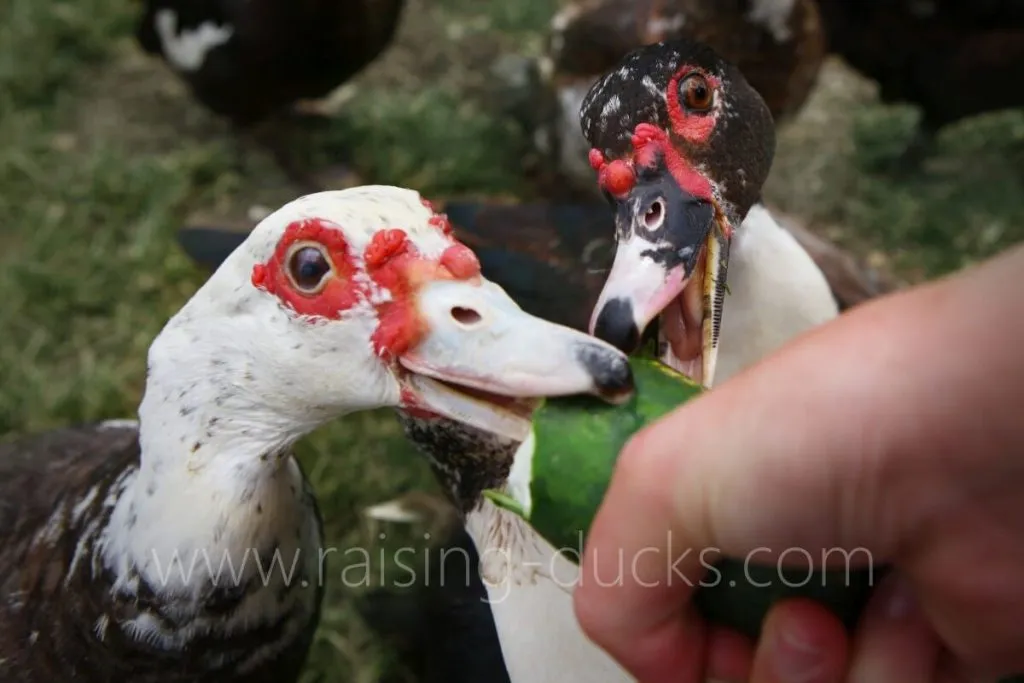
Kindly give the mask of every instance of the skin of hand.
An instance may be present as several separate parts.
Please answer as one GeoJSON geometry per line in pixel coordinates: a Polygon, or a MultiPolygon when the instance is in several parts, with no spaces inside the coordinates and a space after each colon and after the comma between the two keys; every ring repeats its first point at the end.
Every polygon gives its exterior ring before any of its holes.
{"type": "Polygon", "coordinates": [[[813,331],[639,432],[622,451],[611,484],[588,536],[574,599],[577,618],[586,633],[643,683],[699,683],[708,679],[760,683],[902,683],[993,680],[1024,669],[1024,353],[1024,246],[1018,246],[987,262],[943,279],[866,303],[813,331]],[[804,548],[810,557],[843,560],[842,553],[824,554],[830,549],[866,549],[874,566],[891,565],[894,572],[880,583],[855,634],[849,635],[825,609],[801,599],[777,604],[768,615],[758,644],[701,621],[690,601],[694,586],[721,554],[761,563],[788,548],[804,548]]]}

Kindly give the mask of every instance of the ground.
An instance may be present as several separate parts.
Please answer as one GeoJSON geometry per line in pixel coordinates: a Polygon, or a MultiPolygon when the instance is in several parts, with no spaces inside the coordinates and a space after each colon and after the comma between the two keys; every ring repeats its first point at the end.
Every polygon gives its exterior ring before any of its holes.
{"type": "MultiPolygon", "coordinates": [[[[225,126],[201,110],[160,64],[140,54],[131,38],[136,5],[122,0],[8,0],[0,5],[0,328],[0,436],[134,414],[141,393],[147,345],[169,316],[206,277],[176,248],[175,229],[195,213],[241,215],[252,205],[276,206],[295,195],[265,157],[251,153],[241,157],[225,126]]],[[[805,111],[781,132],[778,157],[766,196],[904,284],[936,277],[983,258],[1024,237],[1024,111],[980,117],[944,131],[937,154],[920,171],[897,180],[875,170],[910,138],[913,109],[877,105],[873,86],[833,60],[805,111]]],[[[523,135],[510,120],[495,113],[503,103],[491,65],[501,54],[536,54],[542,47],[543,26],[558,2],[482,3],[475,0],[410,0],[396,44],[375,64],[337,94],[338,122],[317,138],[310,164],[328,165],[343,147],[352,149],[354,166],[365,181],[411,186],[429,195],[528,195],[522,172],[523,135]]],[[[375,548],[380,536],[359,518],[363,507],[411,490],[433,489],[428,472],[404,443],[390,414],[357,415],[324,429],[301,444],[300,453],[323,504],[330,546],[375,548]]],[[[366,587],[352,576],[341,582],[341,569],[355,560],[334,560],[325,614],[305,681],[376,681],[389,665],[389,651],[373,639],[353,609],[353,597],[366,587]]]]}

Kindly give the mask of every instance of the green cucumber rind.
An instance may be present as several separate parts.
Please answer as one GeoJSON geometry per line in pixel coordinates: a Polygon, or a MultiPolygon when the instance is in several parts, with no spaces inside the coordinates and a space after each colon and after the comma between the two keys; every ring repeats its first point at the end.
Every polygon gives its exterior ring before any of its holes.
{"type": "Polygon", "coordinates": [[[626,404],[615,406],[590,397],[578,396],[550,399],[533,415],[536,448],[533,463],[531,525],[557,548],[566,550],[571,556],[582,551],[582,543],[604,495],[620,451],[631,436],[643,427],[701,393],[703,387],[654,359],[632,357],[630,362],[637,391],[626,404]]]}
{"type": "MultiPolygon", "coordinates": [[[[620,450],[636,431],[702,393],[703,387],[656,361],[634,357],[630,359],[638,392],[623,406],[613,406],[585,397],[550,398],[534,417],[536,445],[531,486],[532,507],[530,525],[575,563],[582,555],[582,544],[605,493],[620,450]]],[[[836,614],[848,629],[853,629],[886,567],[851,572],[848,581],[845,572],[830,572],[799,570],[780,573],[775,566],[751,565],[745,568],[741,561],[726,559],[718,562],[703,581],[716,583],[699,587],[693,600],[703,617],[757,639],[765,616],[772,605],[783,598],[803,597],[819,602],[836,614]]]]}

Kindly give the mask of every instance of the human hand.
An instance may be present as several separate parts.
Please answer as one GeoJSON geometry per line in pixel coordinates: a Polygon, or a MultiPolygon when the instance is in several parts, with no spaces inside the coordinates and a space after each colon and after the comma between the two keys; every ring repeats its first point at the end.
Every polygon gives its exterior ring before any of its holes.
{"type": "Polygon", "coordinates": [[[1017,248],[979,267],[863,306],[814,331],[635,435],[622,453],[608,491],[588,537],[574,602],[584,632],[644,683],[695,683],[706,680],[809,683],[992,680],[1024,668],[1024,423],[1019,423],[1024,403],[1024,248],[1017,248]],[[897,573],[879,588],[853,638],[821,607],[800,601],[776,605],[767,619],[759,645],[701,621],[690,601],[694,589],[681,581],[667,582],[666,566],[690,550],[676,565],[694,585],[702,578],[711,549],[738,558],[765,546],[775,552],[800,547],[816,558],[829,549],[867,549],[875,566],[892,565],[897,573]],[[630,573],[617,573],[621,557],[632,558],[630,573]],[[589,578],[619,576],[613,583],[589,578]]]}

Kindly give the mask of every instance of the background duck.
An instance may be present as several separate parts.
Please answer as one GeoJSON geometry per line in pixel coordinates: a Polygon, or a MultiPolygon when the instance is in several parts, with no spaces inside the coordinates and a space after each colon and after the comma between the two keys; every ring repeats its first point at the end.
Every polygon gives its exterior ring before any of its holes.
{"type": "Polygon", "coordinates": [[[1024,5],[1014,0],[818,0],[830,50],[840,55],[848,64],[878,83],[883,102],[910,104],[921,110],[915,138],[909,143],[900,162],[905,165],[921,161],[931,148],[936,134],[945,127],[967,117],[982,113],[1024,106],[1024,48],[1024,5]]]}
{"type": "Polygon", "coordinates": [[[306,189],[319,189],[305,172],[306,160],[295,158],[285,134],[287,125],[307,123],[323,115],[316,104],[375,60],[392,42],[406,0],[356,0],[349,2],[325,0],[142,0],[142,11],[137,24],[136,39],[145,52],[161,58],[187,85],[198,102],[268,147],[282,167],[306,189]]]}
{"type": "Polygon", "coordinates": [[[472,251],[457,242],[415,192],[392,187],[370,187],[302,197],[265,218],[162,330],[150,347],[147,380],[137,423],[105,423],[29,436],[0,446],[0,534],[7,544],[0,556],[0,675],[10,681],[295,681],[302,669],[322,605],[325,551],[320,514],[311,489],[291,450],[292,444],[324,423],[350,412],[393,406],[413,416],[457,416],[481,429],[505,433],[511,423],[529,424],[508,408],[509,397],[567,393],[606,393],[610,374],[620,379],[614,391],[630,388],[625,355],[586,335],[527,315],[481,276],[472,251]],[[458,391],[472,385],[474,397],[458,391]]]}
{"type": "Polygon", "coordinates": [[[593,191],[592,173],[586,163],[588,148],[579,131],[578,114],[583,97],[592,84],[632,50],[640,46],[684,36],[709,45],[729,61],[737,65],[764,100],[776,121],[785,121],[799,110],[811,91],[826,53],[824,32],[815,0],[647,0],[632,3],[624,0],[579,0],[566,4],[551,20],[547,52],[538,64],[537,81],[540,114],[529,124],[543,153],[541,157],[559,171],[576,190],[593,191]]]}

